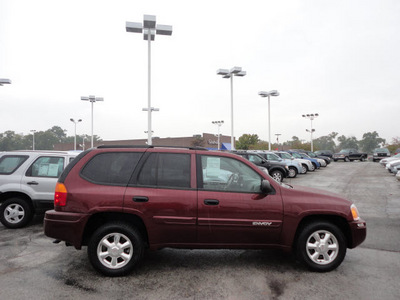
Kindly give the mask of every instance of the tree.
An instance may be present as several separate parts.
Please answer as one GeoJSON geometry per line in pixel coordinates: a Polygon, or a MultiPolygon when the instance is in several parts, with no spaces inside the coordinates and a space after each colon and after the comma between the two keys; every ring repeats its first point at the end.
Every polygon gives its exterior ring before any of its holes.
{"type": "Polygon", "coordinates": [[[338,134],[337,132],[333,132],[329,134],[330,135],[320,137],[316,139],[313,141],[314,149],[315,150],[328,150],[335,151],[335,149],[336,145],[334,140],[338,134]]]}
{"type": "Polygon", "coordinates": [[[30,140],[23,136],[19,134],[17,134],[13,131],[7,131],[2,134],[0,134],[0,151],[22,150],[31,149],[32,145],[32,140],[30,140]]]}
{"type": "Polygon", "coordinates": [[[255,147],[258,143],[260,141],[258,135],[256,134],[243,134],[236,143],[236,149],[248,150],[251,147],[255,147]]]}
{"type": "Polygon", "coordinates": [[[204,147],[204,143],[205,141],[203,137],[199,136],[195,136],[191,143],[193,147],[204,147]]]}
{"type": "Polygon", "coordinates": [[[351,148],[358,149],[358,141],[355,136],[350,137],[346,137],[343,135],[337,138],[339,142],[339,146],[337,146],[341,149],[351,148]]]}
{"type": "Polygon", "coordinates": [[[375,130],[374,132],[370,132],[366,133],[363,134],[363,138],[359,143],[364,152],[371,153],[375,148],[379,148],[379,144],[384,145],[386,141],[385,140],[385,139],[379,137],[379,135],[375,130]]]}

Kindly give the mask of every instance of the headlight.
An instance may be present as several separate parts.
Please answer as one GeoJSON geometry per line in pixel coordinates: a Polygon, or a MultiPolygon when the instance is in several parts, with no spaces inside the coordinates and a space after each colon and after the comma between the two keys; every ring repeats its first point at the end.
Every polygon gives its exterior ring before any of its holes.
{"type": "Polygon", "coordinates": [[[354,221],[358,221],[360,219],[358,210],[354,204],[352,204],[350,208],[351,210],[352,216],[354,221]]]}

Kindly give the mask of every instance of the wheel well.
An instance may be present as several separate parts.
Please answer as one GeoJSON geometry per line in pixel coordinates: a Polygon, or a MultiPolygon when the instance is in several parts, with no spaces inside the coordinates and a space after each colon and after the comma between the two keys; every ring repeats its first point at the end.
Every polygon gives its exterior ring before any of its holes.
{"type": "Polygon", "coordinates": [[[0,203],[1,203],[10,198],[20,198],[26,201],[32,208],[33,210],[33,204],[31,198],[27,195],[23,193],[17,192],[7,192],[3,193],[0,193],[0,203]]]}
{"type": "Polygon", "coordinates": [[[125,222],[137,228],[141,235],[145,244],[148,245],[148,237],[147,230],[141,218],[135,215],[131,214],[122,213],[114,212],[108,213],[99,213],[91,216],[86,225],[83,236],[82,245],[88,245],[89,240],[95,230],[106,223],[116,221],[125,222]]]}
{"type": "Polygon", "coordinates": [[[311,223],[316,222],[328,222],[333,224],[337,226],[344,234],[346,241],[346,246],[350,245],[352,244],[352,240],[351,236],[350,229],[347,222],[344,218],[338,216],[328,215],[311,215],[313,216],[308,216],[302,219],[297,228],[293,244],[293,251],[294,249],[295,251],[298,238],[298,237],[305,226],[311,223]]]}

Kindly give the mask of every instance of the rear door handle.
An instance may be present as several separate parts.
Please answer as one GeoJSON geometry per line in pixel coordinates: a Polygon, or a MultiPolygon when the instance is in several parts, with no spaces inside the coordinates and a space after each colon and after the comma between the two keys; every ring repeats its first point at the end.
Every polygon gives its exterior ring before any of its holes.
{"type": "Polygon", "coordinates": [[[149,198],[148,200],[148,197],[144,196],[136,196],[131,199],[135,202],[143,203],[144,202],[148,202],[149,198]]]}
{"type": "Polygon", "coordinates": [[[27,182],[28,185],[38,185],[39,183],[35,181],[30,181],[32,182],[27,182]]]}
{"type": "Polygon", "coordinates": [[[219,204],[219,200],[209,199],[205,199],[204,202],[205,205],[215,206],[219,204]]]}

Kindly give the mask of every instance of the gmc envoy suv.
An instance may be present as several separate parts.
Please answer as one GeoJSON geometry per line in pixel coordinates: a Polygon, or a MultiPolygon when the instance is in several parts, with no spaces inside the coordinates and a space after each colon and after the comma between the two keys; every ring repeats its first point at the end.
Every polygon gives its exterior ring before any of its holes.
{"type": "Polygon", "coordinates": [[[61,175],[56,186],[54,202],[54,209],[46,212],[44,222],[44,233],[58,242],[63,241],[77,249],[87,246],[88,257],[94,269],[108,276],[120,276],[129,273],[137,265],[146,249],[155,250],[164,248],[213,249],[219,248],[246,249],[276,248],[294,252],[299,260],[312,270],[322,272],[333,270],[340,265],[345,257],[347,248],[353,248],[361,244],[366,238],[366,223],[360,218],[356,207],[350,202],[335,194],[304,187],[295,187],[278,182],[244,158],[233,154],[196,148],[101,146],[81,153],[67,167],[61,175]]]}

